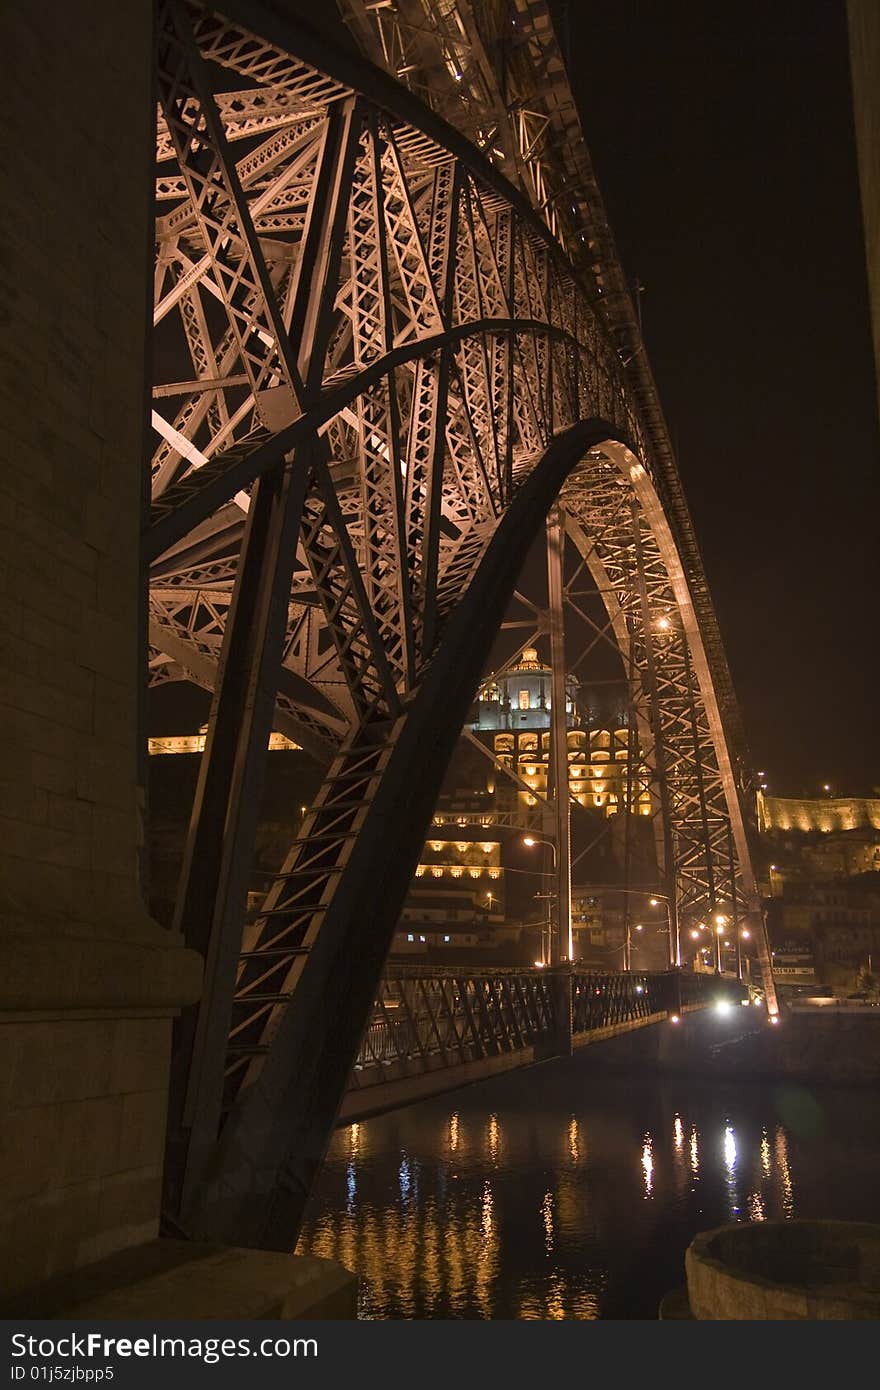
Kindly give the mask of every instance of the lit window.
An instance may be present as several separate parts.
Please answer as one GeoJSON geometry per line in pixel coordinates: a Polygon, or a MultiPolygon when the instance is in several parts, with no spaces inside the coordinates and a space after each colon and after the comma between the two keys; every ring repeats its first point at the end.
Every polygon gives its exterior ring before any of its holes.
{"type": "Polygon", "coordinates": [[[529,692],[526,688],[519,691],[519,706],[520,710],[529,710],[529,692]]]}
{"type": "Polygon", "coordinates": [[[426,939],[427,938],[423,935],[419,935],[419,940],[421,943],[425,943],[426,939]]]}
{"type": "Polygon", "coordinates": [[[407,942],[412,943],[414,942],[414,935],[412,934],[407,934],[407,942]]]}
{"type": "Polygon", "coordinates": [[[451,939],[449,935],[444,935],[444,942],[448,944],[450,940],[451,939]]]}

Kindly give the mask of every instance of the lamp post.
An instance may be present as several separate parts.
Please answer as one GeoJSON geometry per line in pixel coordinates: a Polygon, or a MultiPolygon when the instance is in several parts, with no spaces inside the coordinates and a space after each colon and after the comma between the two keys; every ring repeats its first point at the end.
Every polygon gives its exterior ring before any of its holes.
{"type": "Polygon", "coordinates": [[[536,901],[547,900],[546,917],[542,910],[541,923],[540,965],[545,966],[549,963],[553,930],[552,925],[552,901],[556,895],[552,892],[534,894],[536,901]]]}
{"type": "Polygon", "coordinates": [[[714,927],[715,953],[715,969],[717,974],[722,974],[722,939],[727,923],[727,919],[723,914],[717,913],[713,917],[714,927]]]}
{"type": "Polygon", "coordinates": [[[681,952],[679,936],[676,929],[677,921],[673,915],[671,899],[669,895],[654,891],[649,899],[649,905],[653,907],[663,904],[667,922],[669,963],[672,969],[681,967],[681,952]]]}
{"type": "MultiPolygon", "coordinates": [[[[550,945],[550,964],[559,964],[564,960],[572,960],[573,951],[572,934],[570,916],[567,925],[563,922],[562,895],[557,891],[556,930],[551,936],[550,945]]],[[[529,849],[539,844],[550,846],[553,855],[553,871],[558,880],[559,872],[559,862],[556,843],[551,838],[530,834],[523,837],[522,843],[529,849]]]]}

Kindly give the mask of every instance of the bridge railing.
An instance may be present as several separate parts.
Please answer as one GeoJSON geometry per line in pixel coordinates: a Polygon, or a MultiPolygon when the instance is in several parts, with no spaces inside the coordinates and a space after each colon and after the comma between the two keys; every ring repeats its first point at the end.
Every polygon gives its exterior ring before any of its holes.
{"type": "Polygon", "coordinates": [[[434,1070],[534,1046],[550,1038],[555,1019],[552,982],[542,971],[513,968],[484,970],[444,968],[430,971],[422,967],[398,967],[385,973],[372,1015],[364,1034],[354,1068],[353,1085],[376,1083],[375,1069],[434,1070]]]}
{"type": "Polygon", "coordinates": [[[386,971],[355,1062],[351,1084],[355,1088],[378,1084],[383,1081],[530,1049],[543,1056],[552,1055],[559,1043],[560,1027],[564,1028],[565,983],[570,987],[572,1037],[709,1002],[719,992],[718,978],[681,972],[622,974],[573,971],[561,977],[558,972],[524,968],[427,968],[421,965],[393,967],[386,971]]]}
{"type": "Polygon", "coordinates": [[[674,1011],[680,1006],[679,991],[679,977],[671,974],[632,973],[622,974],[602,974],[590,972],[572,974],[572,1030],[575,1035],[649,1017],[660,1012],[674,1011]]]}

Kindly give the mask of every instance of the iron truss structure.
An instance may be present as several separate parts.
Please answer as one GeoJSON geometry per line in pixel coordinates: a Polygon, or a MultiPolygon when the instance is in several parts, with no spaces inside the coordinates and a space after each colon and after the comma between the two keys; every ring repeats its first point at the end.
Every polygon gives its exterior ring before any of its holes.
{"type": "Polygon", "coordinates": [[[376,996],[384,961],[454,744],[529,546],[554,507],[605,602],[609,629],[627,664],[658,812],[659,846],[679,930],[720,910],[753,926],[771,1009],[776,1007],[743,810],[740,756],[730,724],[726,673],[676,472],[593,281],[580,275],[548,221],[475,145],[389,75],[255,0],[225,0],[223,8],[166,0],[159,12],[152,503],[142,545],[150,570],[151,679],[188,679],[212,691],[212,705],[180,883],[175,925],[207,961],[203,1002],[178,1028],[167,1200],[178,1226],[198,1238],[290,1249],[376,996]],[[256,911],[244,918],[266,749],[273,727],[295,739],[327,768],[322,787],[256,911]]]}

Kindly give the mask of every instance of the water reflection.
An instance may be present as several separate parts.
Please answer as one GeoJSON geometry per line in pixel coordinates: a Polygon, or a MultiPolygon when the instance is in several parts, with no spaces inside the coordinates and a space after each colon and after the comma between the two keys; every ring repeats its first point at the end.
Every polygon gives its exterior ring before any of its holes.
{"type": "Polygon", "coordinates": [[[650,1134],[645,1134],[641,1155],[641,1163],[643,1171],[646,1197],[651,1196],[653,1185],[653,1172],[654,1168],[652,1139],[650,1134]]]}
{"type": "Polygon", "coordinates": [[[309,1213],[299,1249],[337,1260],[362,1274],[361,1316],[375,1318],[562,1318],[655,1317],[661,1295],[683,1281],[683,1253],[696,1231],[734,1220],[788,1219],[806,1215],[878,1220],[880,1207],[872,1177],[880,1147],[880,1099],[862,1092],[854,1104],[844,1092],[821,1096],[822,1125],[793,1134],[784,1121],[785,1107],[774,1087],[703,1087],[692,1081],[658,1082],[627,1079],[625,1087],[588,1073],[573,1060],[506,1077],[403,1110],[337,1131],[309,1213]]]}
{"type": "Polygon", "coordinates": [[[695,1125],[691,1131],[689,1150],[691,1171],[695,1178],[699,1176],[699,1147],[698,1134],[695,1125]]]}
{"type": "Polygon", "coordinates": [[[677,1112],[674,1117],[673,1127],[674,1143],[675,1149],[678,1154],[682,1151],[684,1143],[684,1129],[680,1115],[677,1112]]]}
{"type": "Polygon", "coordinates": [[[735,1221],[739,1215],[740,1209],[738,1202],[736,1179],[737,1151],[736,1138],[732,1126],[728,1123],[724,1127],[723,1147],[724,1164],[727,1182],[729,1217],[735,1221]]]}

